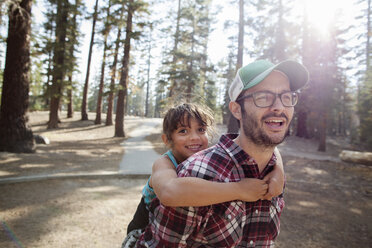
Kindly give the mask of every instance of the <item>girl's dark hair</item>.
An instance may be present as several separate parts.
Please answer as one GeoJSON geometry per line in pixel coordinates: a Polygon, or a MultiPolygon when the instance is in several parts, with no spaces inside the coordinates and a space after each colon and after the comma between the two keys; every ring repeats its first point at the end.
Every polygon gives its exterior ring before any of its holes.
{"type": "Polygon", "coordinates": [[[190,127],[190,119],[194,119],[199,122],[200,125],[207,127],[207,130],[212,127],[214,120],[211,110],[206,106],[199,106],[195,104],[189,103],[185,103],[169,108],[164,117],[163,124],[163,132],[166,136],[169,141],[172,141],[171,135],[180,125],[190,127]]]}

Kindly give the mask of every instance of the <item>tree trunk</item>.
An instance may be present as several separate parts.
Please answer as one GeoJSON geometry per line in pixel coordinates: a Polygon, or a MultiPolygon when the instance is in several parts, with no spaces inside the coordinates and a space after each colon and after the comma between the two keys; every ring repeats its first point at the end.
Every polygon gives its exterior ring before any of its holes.
{"type": "MultiPolygon", "coordinates": [[[[74,54],[77,37],[77,17],[78,13],[77,9],[80,3],[80,0],[75,0],[75,6],[76,10],[74,12],[73,19],[72,17],[71,38],[69,44],[69,52],[70,60],[74,61],[74,54]]],[[[73,96],[72,92],[73,88],[73,83],[72,78],[75,65],[73,64],[74,65],[70,67],[68,71],[68,78],[67,99],[67,118],[72,118],[74,113],[73,106],[73,96]]]]}
{"type": "MultiPolygon", "coordinates": [[[[108,25],[111,25],[107,23],[105,24],[106,25],[104,33],[104,48],[102,61],[101,70],[101,74],[97,102],[96,111],[96,115],[95,124],[101,124],[102,101],[103,95],[104,81],[105,77],[106,57],[107,52],[108,48],[107,41],[110,28],[108,25]]],[[[110,4],[111,2],[109,1],[109,5],[107,9],[107,22],[110,16],[110,9],[111,5],[110,4]]]]}
{"type": "Polygon", "coordinates": [[[107,36],[105,36],[105,40],[103,56],[102,61],[101,70],[101,74],[99,88],[97,100],[95,125],[96,124],[101,124],[101,119],[102,105],[103,89],[104,85],[104,81],[106,62],[107,41],[107,36]]]}
{"type": "MultiPolygon", "coordinates": [[[[238,45],[238,51],[237,58],[236,71],[240,68],[242,67],[243,61],[244,40],[244,0],[239,0],[239,24],[238,45]]],[[[237,119],[232,115],[230,111],[229,110],[229,114],[227,130],[228,133],[237,133],[239,130],[239,125],[237,119]]]]}
{"type": "Polygon", "coordinates": [[[368,165],[372,166],[372,153],[370,152],[363,152],[351,151],[343,150],[340,154],[339,156],[342,161],[348,162],[361,164],[368,165]]]}
{"type": "Polygon", "coordinates": [[[74,113],[73,106],[72,90],[70,89],[68,89],[67,94],[68,99],[67,110],[67,118],[72,118],[74,113]]]}
{"type": "Polygon", "coordinates": [[[319,127],[319,140],[318,151],[326,152],[326,131],[327,115],[326,113],[322,113],[320,114],[319,127]]]}
{"type": "Polygon", "coordinates": [[[123,7],[122,10],[120,14],[120,23],[118,26],[118,31],[115,43],[115,47],[114,58],[112,66],[111,73],[110,92],[108,98],[108,106],[106,120],[106,126],[111,125],[113,125],[112,116],[113,109],[114,95],[116,77],[116,73],[118,56],[121,38],[121,24],[123,20],[124,11],[123,7]]]}
{"type": "Polygon", "coordinates": [[[72,76],[69,76],[69,86],[70,86],[67,90],[67,96],[68,100],[67,107],[67,118],[72,118],[74,113],[73,109],[73,105],[72,90],[72,76]]]}
{"type": "Polygon", "coordinates": [[[19,4],[11,3],[9,10],[9,19],[6,58],[4,73],[3,78],[3,83],[0,114],[0,151],[17,152],[34,152],[35,148],[34,143],[33,134],[27,123],[28,119],[26,114],[29,103],[29,82],[30,60],[30,41],[31,19],[31,12],[32,0],[22,0],[19,4]]]}
{"type": "Polygon", "coordinates": [[[282,0],[279,0],[278,5],[278,18],[276,36],[276,42],[274,45],[274,52],[275,52],[274,56],[277,61],[282,61],[286,59],[287,58],[286,53],[287,44],[284,29],[285,29],[284,25],[283,16],[283,5],[282,0]]]}
{"type": "Polygon", "coordinates": [[[129,65],[130,53],[130,46],[132,31],[133,6],[133,0],[129,0],[128,7],[127,19],[126,24],[126,35],[124,47],[124,54],[122,64],[120,83],[120,89],[118,93],[117,108],[116,112],[115,127],[115,137],[125,137],[124,126],[124,112],[126,101],[127,92],[128,76],[129,65]]]}
{"type": "MultiPolygon", "coordinates": [[[[112,116],[113,109],[114,95],[115,85],[116,75],[116,71],[118,56],[119,49],[120,45],[121,33],[121,27],[119,26],[116,40],[115,45],[114,59],[111,71],[110,94],[109,92],[108,101],[108,106],[106,120],[106,126],[113,125],[112,116]]],[[[122,21],[124,9],[121,13],[121,16],[120,21],[121,19],[122,21]]]]}
{"type": "Polygon", "coordinates": [[[190,35],[191,45],[191,50],[190,52],[191,54],[189,58],[187,72],[189,78],[182,84],[185,84],[186,86],[186,91],[185,89],[186,96],[186,100],[187,102],[191,102],[192,100],[191,95],[195,86],[195,78],[193,75],[194,62],[195,54],[195,32],[196,27],[195,12],[195,8],[193,8],[193,15],[194,17],[192,19],[193,27],[192,31],[190,35]]]}
{"type": "Polygon", "coordinates": [[[237,70],[242,67],[243,63],[244,42],[244,0],[239,0],[239,25],[238,44],[238,50],[237,59],[236,70],[237,70]]]}
{"type": "Polygon", "coordinates": [[[94,42],[95,31],[95,27],[98,13],[97,14],[98,4],[98,0],[96,0],[93,17],[93,23],[92,28],[91,39],[90,44],[88,57],[87,68],[86,77],[83,92],[83,97],[81,111],[81,116],[82,120],[88,120],[87,107],[87,98],[89,83],[90,67],[92,54],[92,50],[94,42]]]}
{"type": "MultiPolygon", "coordinates": [[[[178,6],[176,22],[175,41],[173,49],[173,56],[172,65],[175,65],[177,61],[177,58],[176,53],[178,49],[178,45],[180,37],[179,38],[180,28],[181,10],[181,0],[178,0],[178,6]]],[[[177,83],[176,79],[170,79],[169,97],[172,97],[174,94],[174,92],[177,87],[177,83]]]]}
{"type": "Polygon", "coordinates": [[[296,136],[304,138],[309,138],[309,135],[307,131],[307,112],[302,110],[299,110],[297,113],[297,121],[296,136]]]}
{"type": "Polygon", "coordinates": [[[152,25],[151,23],[149,35],[148,49],[148,53],[147,70],[147,74],[146,91],[145,108],[145,117],[149,117],[149,103],[150,79],[151,58],[151,46],[152,38],[151,34],[152,30],[152,25]]]}
{"type": "Polygon", "coordinates": [[[60,100],[62,93],[63,82],[65,74],[65,70],[64,66],[65,56],[66,37],[67,29],[68,1],[58,1],[57,13],[56,36],[56,43],[54,49],[53,65],[54,65],[52,82],[51,91],[50,112],[48,125],[48,129],[54,128],[58,128],[58,124],[59,120],[58,115],[60,100]]]}

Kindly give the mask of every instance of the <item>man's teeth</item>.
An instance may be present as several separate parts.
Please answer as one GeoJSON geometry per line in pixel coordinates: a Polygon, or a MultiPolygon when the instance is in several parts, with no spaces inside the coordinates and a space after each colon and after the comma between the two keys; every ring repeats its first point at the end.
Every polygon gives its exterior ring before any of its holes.
{"type": "Polygon", "coordinates": [[[268,122],[279,123],[283,123],[282,122],[281,120],[268,120],[270,121],[265,121],[268,122]]]}

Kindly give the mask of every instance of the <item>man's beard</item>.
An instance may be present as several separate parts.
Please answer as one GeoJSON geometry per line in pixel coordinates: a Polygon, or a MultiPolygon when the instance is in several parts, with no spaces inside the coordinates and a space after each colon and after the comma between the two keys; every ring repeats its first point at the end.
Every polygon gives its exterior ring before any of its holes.
{"type": "MultiPolygon", "coordinates": [[[[260,127],[260,123],[253,116],[249,114],[242,107],[242,115],[243,131],[245,135],[246,136],[255,144],[259,146],[268,147],[274,147],[281,143],[282,143],[286,136],[288,136],[288,131],[289,125],[285,133],[282,138],[273,138],[268,135],[264,132],[263,128],[260,127]]],[[[261,121],[263,122],[266,118],[273,117],[284,117],[287,121],[288,123],[288,119],[287,117],[283,112],[281,115],[269,114],[262,117],[261,121]]]]}

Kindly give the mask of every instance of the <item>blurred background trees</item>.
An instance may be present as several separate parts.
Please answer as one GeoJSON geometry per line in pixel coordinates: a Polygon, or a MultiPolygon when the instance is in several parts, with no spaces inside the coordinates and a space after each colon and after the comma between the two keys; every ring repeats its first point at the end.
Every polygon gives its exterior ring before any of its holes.
{"type": "MultiPolygon", "coordinates": [[[[227,90],[238,68],[256,59],[268,59],[275,63],[287,59],[294,59],[305,64],[310,73],[310,82],[302,91],[290,134],[305,138],[315,138],[319,140],[318,151],[326,151],[326,136],[340,136],[364,149],[372,150],[372,81],[371,58],[371,0],[329,1],[325,1],[264,0],[228,0],[224,1],[196,0],[99,0],[36,0],[33,5],[30,30],[27,37],[15,36],[17,41],[30,42],[29,51],[23,50],[19,56],[29,54],[30,64],[23,69],[26,76],[17,84],[7,82],[11,63],[8,58],[14,33],[11,28],[12,9],[16,6],[25,13],[24,1],[7,0],[0,2],[0,78],[1,101],[0,131],[4,133],[4,141],[11,135],[8,131],[10,126],[25,130],[27,125],[26,111],[45,110],[51,112],[47,128],[58,128],[59,115],[63,109],[72,118],[75,109],[81,109],[82,120],[88,119],[87,112],[95,112],[95,124],[102,124],[102,113],[106,114],[106,125],[115,125],[115,136],[124,136],[124,115],[152,117],[161,117],[164,110],[169,104],[182,100],[196,102],[200,101],[212,108],[219,123],[225,123],[230,131],[237,131],[236,122],[229,117],[227,90]],[[19,118],[10,117],[8,106],[17,101],[25,104],[14,105],[19,118]],[[15,123],[23,119],[24,128],[15,123]],[[345,19],[352,14],[352,19],[345,19]]],[[[3,150],[15,150],[8,147],[0,147],[3,150]]],[[[11,75],[12,80],[16,80],[16,75],[11,75]]]]}

